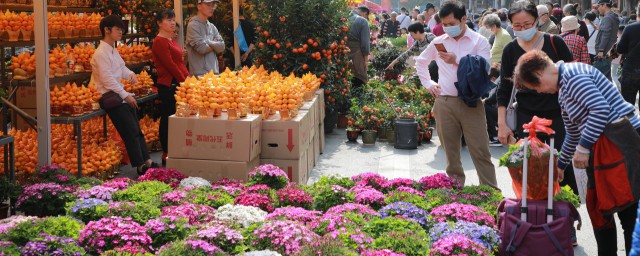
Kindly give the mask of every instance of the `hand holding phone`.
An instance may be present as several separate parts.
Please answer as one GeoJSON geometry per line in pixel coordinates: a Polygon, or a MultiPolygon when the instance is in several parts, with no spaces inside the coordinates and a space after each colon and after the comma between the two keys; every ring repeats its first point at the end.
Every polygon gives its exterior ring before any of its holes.
{"type": "Polygon", "coordinates": [[[436,43],[435,46],[438,52],[447,52],[446,48],[445,47],[442,43],[436,43]]]}

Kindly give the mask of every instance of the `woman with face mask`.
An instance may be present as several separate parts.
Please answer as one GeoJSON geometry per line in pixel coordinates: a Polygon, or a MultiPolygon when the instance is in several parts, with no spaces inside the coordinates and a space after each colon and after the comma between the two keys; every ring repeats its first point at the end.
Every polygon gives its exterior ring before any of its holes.
{"type": "MultiPolygon", "coordinates": [[[[555,132],[556,141],[564,142],[565,134],[565,129],[558,100],[558,94],[542,94],[526,89],[516,89],[512,79],[518,59],[527,52],[538,50],[545,52],[554,62],[562,61],[573,62],[573,55],[561,37],[551,35],[538,31],[537,25],[539,20],[538,11],[535,5],[528,1],[518,1],[511,6],[509,16],[516,38],[505,46],[502,56],[501,69],[502,78],[497,90],[498,112],[498,138],[501,143],[506,145],[514,135],[522,135],[522,125],[530,121],[535,116],[552,120],[553,122],[551,127],[555,132]],[[516,131],[512,131],[507,125],[506,118],[506,109],[512,96],[515,89],[515,102],[517,102],[517,120],[516,131]]],[[[575,194],[578,191],[572,166],[570,164],[565,171],[564,179],[561,183],[562,187],[569,184],[575,194]]],[[[555,143],[555,148],[560,150],[562,143],[555,143]]],[[[544,141],[549,139],[539,134],[540,139],[544,141]]]]}

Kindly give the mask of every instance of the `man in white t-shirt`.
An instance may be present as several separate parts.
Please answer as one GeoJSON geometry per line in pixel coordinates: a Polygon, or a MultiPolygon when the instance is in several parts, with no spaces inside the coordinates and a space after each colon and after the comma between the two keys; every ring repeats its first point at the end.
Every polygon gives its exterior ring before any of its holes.
{"type": "Polygon", "coordinates": [[[407,16],[407,9],[404,7],[402,7],[401,10],[400,15],[397,16],[397,19],[400,23],[400,29],[407,29],[408,27],[411,23],[411,18],[408,14],[407,16]]]}

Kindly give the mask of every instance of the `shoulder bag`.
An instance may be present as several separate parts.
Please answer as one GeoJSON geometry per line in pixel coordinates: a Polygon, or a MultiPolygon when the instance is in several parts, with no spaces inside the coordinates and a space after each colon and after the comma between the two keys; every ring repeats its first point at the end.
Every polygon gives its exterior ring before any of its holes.
{"type": "Polygon", "coordinates": [[[112,91],[103,94],[99,102],[100,107],[105,110],[110,110],[120,106],[123,104],[123,99],[116,93],[112,91]]]}

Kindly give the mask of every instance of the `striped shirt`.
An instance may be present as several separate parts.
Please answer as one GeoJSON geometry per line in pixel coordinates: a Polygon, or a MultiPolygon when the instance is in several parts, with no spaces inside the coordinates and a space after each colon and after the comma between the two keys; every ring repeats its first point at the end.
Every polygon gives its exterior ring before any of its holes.
{"type": "Polygon", "coordinates": [[[606,125],[633,113],[629,120],[635,128],[640,128],[640,117],[635,112],[634,106],[626,102],[611,82],[593,66],[582,63],[576,62],[574,63],[559,63],[559,94],[558,98],[562,111],[562,116],[565,126],[567,135],[562,147],[562,152],[558,162],[558,167],[563,169],[569,164],[578,145],[590,150],[603,132],[606,125]]]}

